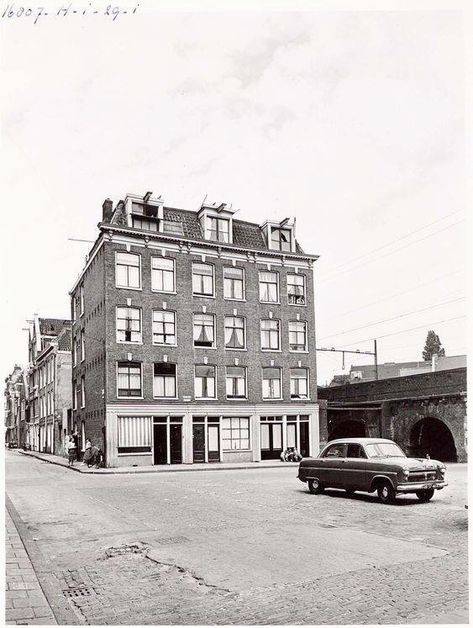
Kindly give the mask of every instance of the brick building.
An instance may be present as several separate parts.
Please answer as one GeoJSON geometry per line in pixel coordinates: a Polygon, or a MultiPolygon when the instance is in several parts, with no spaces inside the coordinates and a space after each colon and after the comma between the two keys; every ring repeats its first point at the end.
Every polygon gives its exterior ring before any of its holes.
{"type": "Polygon", "coordinates": [[[283,447],[295,445],[306,455],[318,452],[319,438],[316,376],[313,277],[312,265],[318,256],[305,254],[296,240],[295,223],[287,219],[280,222],[268,221],[261,225],[234,219],[234,211],[226,205],[203,204],[198,212],[164,207],[163,200],[148,193],[144,197],[129,195],[114,207],[108,198],[104,203],[98,238],[92,248],[83,269],[71,292],[73,323],[73,420],[84,444],[86,437],[104,449],[107,466],[162,464],[225,461],[254,461],[278,457],[283,447]]]}
{"type": "Polygon", "coordinates": [[[24,370],[19,365],[15,365],[13,371],[5,380],[4,400],[5,416],[5,442],[20,445],[24,442],[25,436],[26,414],[27,384],[24,370]]]}
{"type": "Polygon", "coordinates": [[[29,337],[28,402],[28,410],[27,441],[33,450],[63,455],[65,434],[68,428],[67,417],[72,407],[71,377],[72,371],[71,342],[71,320],[40,318],[36,315],[30,325],[29,337]]]}

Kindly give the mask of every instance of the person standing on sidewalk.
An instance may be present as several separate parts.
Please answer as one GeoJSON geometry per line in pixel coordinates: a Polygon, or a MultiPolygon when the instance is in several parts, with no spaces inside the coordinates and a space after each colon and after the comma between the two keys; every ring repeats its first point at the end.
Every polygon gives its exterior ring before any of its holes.
{"type": "Polygon", "coordinates": [[[76,458],[77,448],[75,441],[75,439],[71,435],[67,444],[68,456],[68,461],[70,466],[72,466],[73,465],[76,458]]]}

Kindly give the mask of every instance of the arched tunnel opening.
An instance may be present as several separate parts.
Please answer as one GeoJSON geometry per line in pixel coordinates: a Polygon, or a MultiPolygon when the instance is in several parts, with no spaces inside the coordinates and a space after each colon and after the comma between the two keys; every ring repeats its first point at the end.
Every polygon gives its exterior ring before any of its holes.
{"type": "Polygon", "coordinates": [[[410,441],[410,455],[416,457],[424,457],[428,454],[433,459],[439,460],[443,462],[457,462],[457,453],[453,436],[450,430],[445,423],[438,419],[430,417],[426,417],[415,424],[411,430],[410,441]]]}
{"type": "Polygon", "coordinates": [[[331,430],[329,434],[329,440],[333,440],[341,438],[358,437],[366,437],[366,428],[364,422],[360,420],[345,420],[340,423],[336,424],[331,430]]]}

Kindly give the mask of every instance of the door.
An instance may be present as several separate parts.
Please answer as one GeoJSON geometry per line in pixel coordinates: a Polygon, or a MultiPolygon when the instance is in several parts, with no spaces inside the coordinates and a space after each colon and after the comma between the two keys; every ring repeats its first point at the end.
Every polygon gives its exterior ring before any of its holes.
{"type": "Polygon", "coordinates": [[[280,455],[282,452],[282,423],[261,423],[261,460],[274,459],[279,459],[280,455]]]}
{"type": "Polygon", "coordinates": [[[355,489],[364,490],[366,487],[366,474],[367,460],[362,446],[357,443],[349,443],[347,447],[346,461],[342,472],[342,478],[344,487],[355,489]]]}
{"type": "Polygon", "coordinates": [[[300,422],[300,449],[299,453],[304,457],[309,457],[309,422],[300,422]]]}
{"type": "Polygon", "coordinates": [[[208,425],[208,462],[220,462],[219,439],[219,425],[208,425]]]}
{"type": "Polygon", "coordinates": [[[167,464],[167,428],[166,424],[154,424],[153,428],[154,444],[154,464],[158,465],[161,464],[167,464]]]}
{"type": "Polygon", "coordinates": [[[201,463],[205,462],[205,426],[202,424],[193,424],[193,463],[201,463]]]}
{"type": "Polygon", "coordinates": [[[182,426],[179,424],[170,424],[170,460],[171,464],[178,464],[182,463],[182,426]]]}

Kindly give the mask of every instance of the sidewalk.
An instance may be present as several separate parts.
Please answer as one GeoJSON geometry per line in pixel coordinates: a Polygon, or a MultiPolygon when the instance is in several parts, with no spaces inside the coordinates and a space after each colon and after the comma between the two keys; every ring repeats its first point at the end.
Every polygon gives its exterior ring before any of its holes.
{"type": "Polygon", "coordinates": [[[6,569],[5,616],[6,624],[29,624],[52,625],[58,624],[40,586],[29,557],[8,510],[5,507],[5,521],[6,569]]]}
{"type": "Polygon", "coordinates": [[[154,465],[134,467],[130,466],[125,467],[105,468],[97,469],[93,467],[89,468],[80,462],[75,462],[73,466],[69,466],[67,459],[60,456],[33,451],[26,451],[18,449],[16,451],[20,454],[33,457],[49,463],[61,466],[80,473],[91,474],[119,474],[177,472],[210,471],[227,470],[263,469],[272,468],[292,468],[295,473],[299,463],[283,463],[278,460],[273,460],[257,462],[227,463],[205,463],[162,465],[154,465]]]}

